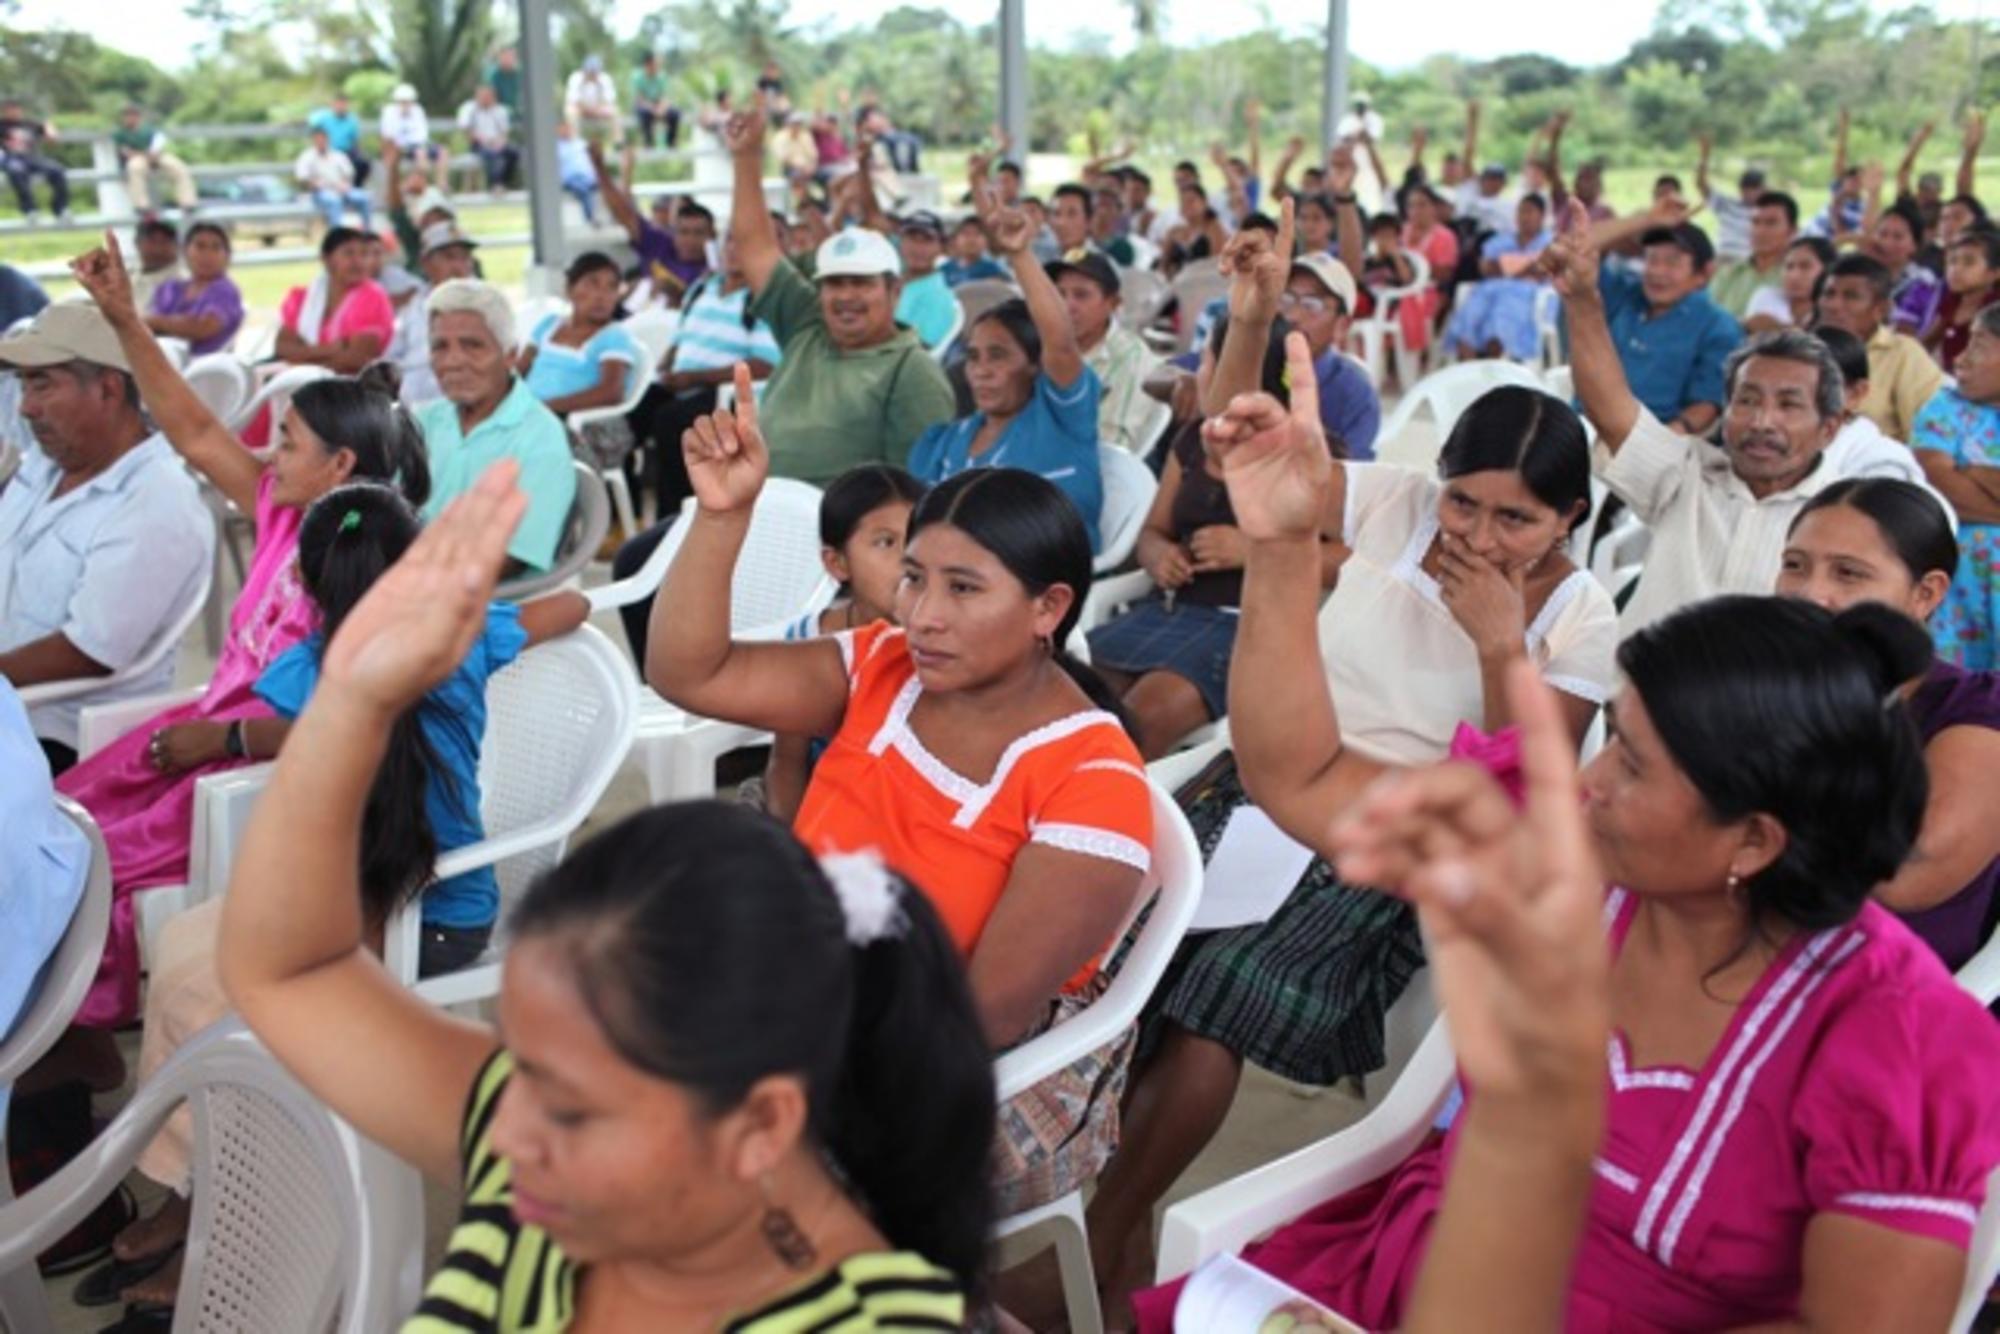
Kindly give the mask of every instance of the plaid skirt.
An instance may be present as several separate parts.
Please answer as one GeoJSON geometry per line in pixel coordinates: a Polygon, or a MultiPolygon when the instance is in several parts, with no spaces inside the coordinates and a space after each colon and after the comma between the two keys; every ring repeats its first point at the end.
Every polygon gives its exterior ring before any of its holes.
{"type": "MultiPolygon", "coordinates": [[[[1275,914],[1265,923],[1190,936],[1178,951],[1142,1019],[1141,1059],[1169,1022],[1215,1042],[1272,1073],[1303,1084],[1323,1086],[1380,1069],[1385,1062],[1384,1022],[1389,1009],[1425,961],[1416,917],[1409,905],[1382,893],[1344,884],[1325,861],[1315,859],[1275,914]]],[[[1233,810],[1247,801],[1232,760],[1209,770],[1178,794],[1207,860],[1212,855],[1233,810]]]]}
{"type": "Polygon", "coordinates": [[[1170,610],[1157,590],[1116,618],[1090,631],[1087,638],[1093,664],[1135,675],[1162,669],[1184,678],[1198,689],[1211,718],[1220,718],[1227,710],[1227,686],[1230,660],[1240,617],[1233,610],[1200,604],[1178,604],[1170,610]]]}

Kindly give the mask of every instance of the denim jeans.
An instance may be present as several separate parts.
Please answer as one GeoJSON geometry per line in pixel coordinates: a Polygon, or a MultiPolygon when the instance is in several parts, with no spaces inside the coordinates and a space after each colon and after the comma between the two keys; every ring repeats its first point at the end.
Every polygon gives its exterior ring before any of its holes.
{"type": "Polygon", "coordinates": [[[31,181],[38,175],[47,181],[50,191],[50,210],[58,214],[68,212],[69,190],[64,167],[59,163],[35,154],[0,153],[0,169],[8,178],[20,209],[24,215],[35,211],[31,181]]]}
{"type": "Polygon", "coordinates": [[[491,925],[475,928],[454,928],[425,922],[420,929],[419,977],[431,977],[460,970],[476,962],[485,951],[491,939],[493,929],[491,925]]]}
{"type": "Polygon", "coordinates": [[[362,189],[350,189],[344,192],[331,189],[320,189],[313,192],[312,202],[329,229],[341,226],[345,208],[351,207],[359,213],[363,230],[369,228],[372,216],[372,198],[362,189]]]}
{"type": "Polygon", "coordinates": [[[519,157],[519,151],[510,145],[498,148],[480,148],[476,150],[483,166],[486,186],[489,191],[496,191],[508,186],[513,178],[519,157]]]}

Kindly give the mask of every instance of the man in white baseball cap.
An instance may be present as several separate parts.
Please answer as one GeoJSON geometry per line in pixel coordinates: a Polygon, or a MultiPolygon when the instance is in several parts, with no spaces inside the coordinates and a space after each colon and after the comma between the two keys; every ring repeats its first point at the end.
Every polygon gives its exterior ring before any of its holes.
{"type": "MultiPolygon", "coordinates": [[[[21,376],[21,416],[36,437],[14,478],[0,494],[0,673],[17,687],[108,675],[134,664],[194,602],[213,557],[214,525],[190,476],[163,435],[151,430],[118,336],[94,304],[63,302],[44,307],[31,326],[0,341],[0,369],[21,376]]],[[[153,671],[114,690],[30,710],[31,721],[56,773],[74,762],[81,705],[160,692],[172,681],[172,653],[153,671]]]]}
{"type": "Polygon", "coordinates": [[[1322,420],[1330,436],[1344,442],[1348,459],[1370,461],[1380,424],[1380,401],[1363,368],[1344,354],[1358,298],[1358,288],[1352,273],[1341,260],[1321,252],[1295,258],[1279,308],[1284,319],[1305,335],[1313,355],[1319,385],[1322,420]]]}

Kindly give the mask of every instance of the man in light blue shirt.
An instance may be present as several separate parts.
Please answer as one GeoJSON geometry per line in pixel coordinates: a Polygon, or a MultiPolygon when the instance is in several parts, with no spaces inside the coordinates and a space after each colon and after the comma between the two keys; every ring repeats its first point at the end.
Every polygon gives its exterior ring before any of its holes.
{"type": "Polygon", "coordinates": [[[433,491],[423,514],[432,518],[501,458],[515,458],[521,467],[519,485],[529,498],[528,508],[507,549],[512,564],[523,571],[545,572],[553,566],[576,494],[576,480],[565,426],[513,372],[511,350],[516,344],[512,307],[500,290],[476,279],[455,279],[439,285],[428,297],[432,368],[445,397],[416,410],[429,455],[433,491]]]}
{"type": "MultiPolygon", "coordinates": [[[[0,831],[0,925],[0,1040],[6,1037],[36,995],[44,967],[60,943],[83,894],[90,866],[90,848],[83,831],[56,807],[49,768],[17,693],[0,679],[0,831]]],[[[0,1082],[0,1118],[5,1115],[11,1087],[0,1082]]]]}
{"type": "Polygon", "coordinates": [[[920,209],[906,217],[898,229],[898,245],[904,270],[903,285],[896,309],[896,321],[913,329],[927,348],[935,351],[951,337],[960,320],[960,307],[939,265],[944,253],[945,237],[943,223],[935,213],[920,209]]]}
{"type": "Polygon", "coordinates": [[[360,151],[361,124],[352,110],[348,96],[337,91],[330,100],[330,107],[315,110],[308,118],[308,130],[322,130],[328,135],[329,148],[347,157],[353,167],[353,182],[356,189],[365,187],[372,164],[360,151]]]}

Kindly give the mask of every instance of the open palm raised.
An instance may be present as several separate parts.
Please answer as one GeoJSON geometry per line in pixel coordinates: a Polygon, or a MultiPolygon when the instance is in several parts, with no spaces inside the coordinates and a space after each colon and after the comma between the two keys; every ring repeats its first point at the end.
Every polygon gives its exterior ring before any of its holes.
{"type": "Polygon", "coordinates": [[[754,503],[769,473],[769,455],[759,424],[758,406],[748,365],[739,361],[734,368],[735,401],[732,408],[701,417],[684,433],[682,447],[692,489],[702,509],[712,513],[747,511],[754,503]]]}
{"type": "Polygon", "coordinates": [[[1317,383],[1311,354],[1304,335],[1295,331],[1287,335],[1285,347],[1291,392],[1289,409],[1269,394],[1238,395],[1223,411],[1204,422],[1202,433],[1213,472],[1225,481],[1238,527],[1251,541],[1310,537],[1318,531],[1333,465],[1319,411],[1317,383]]]}

